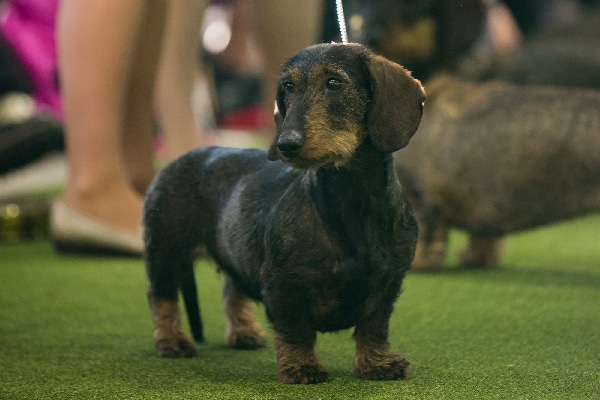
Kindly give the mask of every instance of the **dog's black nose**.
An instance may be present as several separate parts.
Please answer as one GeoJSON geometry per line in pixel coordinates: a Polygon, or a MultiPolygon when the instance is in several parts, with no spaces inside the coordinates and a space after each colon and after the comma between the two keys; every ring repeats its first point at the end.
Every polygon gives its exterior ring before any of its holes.
{"type": "Polygon", "coordinates": [[[293,158],[297,156],[300,152],[304,144],[304,137],[296,130],[292,130],[282,134],[279,138],[277,142],[277,146],[283,156],[287,158],[293,158]]]}

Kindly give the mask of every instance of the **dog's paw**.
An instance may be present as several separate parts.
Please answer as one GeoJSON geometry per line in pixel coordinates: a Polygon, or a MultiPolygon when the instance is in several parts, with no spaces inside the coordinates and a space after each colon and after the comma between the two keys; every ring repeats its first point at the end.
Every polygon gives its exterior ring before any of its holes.
{"type": "Polygon", "coordinates": [[[325,382],[328,380],[328,373],[322,365],[318,364],[309,364],[307,365],[290,365],[280,366],[278,369],[278,376],[280,381],[287,384],[313,384],[325,382]]]}
{"type": "Polygon", "coordinates": [[[393,380],[407,378],[411,363],[405,358],[396,353],[390,353],[385,356],[380,358],[374,358],[358,360],[355,357],[355,373],[360,377],[370,380],[393,380]]]}
{"type": "Polygon", "coordinates": [[[193,357],[197,355],[197,352],[195,344],[192,341],[185,337],[179,337],[172,339],[162,339],[155,341],[155,348],[159,357],[172,358],[182,358],[193,357]]]}
{"type": "Polygon", "coordinates": [[[246,328],[242,329],[234,329],[227,332],[227,339],[229,346],[234,348],[241,349],[255,349],[262,348],[266,347],[266,339],[264,331],[261,329],[257,329],[246,328]]]}

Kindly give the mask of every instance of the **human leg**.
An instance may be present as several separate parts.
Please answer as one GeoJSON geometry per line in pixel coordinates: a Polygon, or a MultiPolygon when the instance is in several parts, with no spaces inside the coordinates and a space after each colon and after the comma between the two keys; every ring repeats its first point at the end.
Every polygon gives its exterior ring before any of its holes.
{"type": "Polygon", "coordinates": [[[128,73],[123,108],[121,131],[123,158],[130,183],[139,194],[144,195],[155,173],[153,149],[153,139],[155,127],[154,100],[155,86],[166,23],[166,14],[170,6],[184,2],[182,1],[168,2],[164,0],[152,0],[146,2],[142,11],[143,17],[135,35],[134,51],[130,56],[131,63],[128,73]]]}
{"type": "Polygon", "coordinates": [[[133,232],[137,231],[141,216],[142,198],[131,186],[122,148],[122,126],[126,97],[127,80],[132,67],[131,57],[135,50],[137,33],[142,24],[146,0],[113,1],[75,0],[63,0],[60,7],[58,25],[59,60],[62,92],[65,109],[65,137],[67,146],[69,175],[63,201],[88,216],[109,225],[133,232]]]}
{"type": "Polygon", "coordinates": [[[192,92],[198,66],[199,29],[202,15],[207,1],[203,0],[182,0],[169,2],[167,9],[167,18],[164,43],[160,61],[156,85],[156,109],[158,114],[160,127],[165,143],[165,155],[166,161],[171,161],[188,151],[205,144],[203,133],[195,121],[192,106],[192,92]]]}
{"type": "MultiPolygon", "coordinates": [[[[272,111],[276,88],[276,82],[275,78],[278,74],[281,63],[295,54],[301,49],[318,41],[321,26],[322,2],[318,0],[297,1],[291,0],[254,0],[254,13],[259,39],[265,50],[266,64],[264,90],[265,106],[270,114],[272,111]],[[288,17],[293,14],[293,18],[288,17]]],[[[268,121],[273,121],[271,116],[268,121]]]]}

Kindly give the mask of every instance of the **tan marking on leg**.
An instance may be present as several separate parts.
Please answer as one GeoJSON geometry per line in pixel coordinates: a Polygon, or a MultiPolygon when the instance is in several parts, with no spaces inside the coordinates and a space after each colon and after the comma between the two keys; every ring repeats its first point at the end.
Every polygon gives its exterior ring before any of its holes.
{"type": "Polygon", "coordinates": [[[262,348],[266,346],[266,336],[264,330],[258,322],[256,316],[256,305],[253,300],[239,293],[233,289],[225,289],[225,302],[224,306],[227,319],[226,331],[225,335],[230,347],[249,349],[262,348]]]}
{"type": "Polygon", "coordinates": [[[177,301],[156,298],[149,289],[148,297],[153,319],[155,348],[159,357],[166,357],[175,358],[196,356],[196,348],[194,342],[182,331],[181,320],[181,314],[178,306],[177,301]]]}
{"type": "Polygon", "coordinates": [[[175,301],[160,300],[154,304],[153,311],[154,333],[154,340],[160,340],[176,338],[183,334],[181,327],[181,317],[177,302],[175,301]]]}
{"type": "Polygon", "coordinates": [[[392,349],[387,341],[379,343],[375,341],[366,340],[356,337],[357,349],[354,359],[354,368],[357,375],[365,379],[372,380],[392,380],[405,378],[409,372],[410,362],[392,349]]]}
{"type": "Polygon", "coordinates": [[[314,341],[310,343],[300,345],[287,343],[278,334],[275,345],[277,354],[277,365],[278,377],[281,382],[289,384],[308,384],[325,382],[328,378],[328,373],[319,361],[314,352],[314,341]]]}

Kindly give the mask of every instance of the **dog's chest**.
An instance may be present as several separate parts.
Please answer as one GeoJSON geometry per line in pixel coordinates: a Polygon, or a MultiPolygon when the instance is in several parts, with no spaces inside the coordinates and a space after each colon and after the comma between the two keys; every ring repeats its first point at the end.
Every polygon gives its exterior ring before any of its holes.
{"type": "Polygon", "coordinates": [[[360,318],[368,312],[369,299],[377,294],[378,289],[382,289],[377,277],[377,271],[372,270],[363,260],[345,260],[322,266],[322,271],[312,285],[306,287],[306,300],[310,310],[311,319],[319,331],[333,331],[350,328],[356,324],[360,318]]]}
{"type": "Polygon", "coordinates": [[[332,235],[330,232],[327,236],[324,231],[318,233],[313,231],[314,235],[309,247],[289,248],[290,254],[295,254],[289,264],[279,263],[272,264],[267,267],[282,271],[278,275],[279,283],[291,287],[296,291],[304,294],[304,300],[311,320],[317,330],[325,332],[346,329],[356,325],[359,320],[369,314],[373,305],[378,303],[378,298],[384,293],[390,290],[390,283],[401,281],[401,270],[394,261],[398,256],[394,250],[385,247],[386,243],[373,238],[366,239],[363,232],[354,234],[354,241],[344,234],[332,235]]]}

